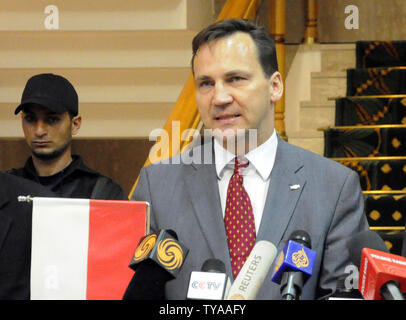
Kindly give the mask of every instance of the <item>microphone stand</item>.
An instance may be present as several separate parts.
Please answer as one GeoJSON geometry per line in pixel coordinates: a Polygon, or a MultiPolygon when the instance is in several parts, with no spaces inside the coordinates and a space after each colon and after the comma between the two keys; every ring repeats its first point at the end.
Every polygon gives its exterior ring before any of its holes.
{"type": "Polygon", "coordinates": [[[300,296],[301,292],[300,288],[302,288],[303,284],[303,276],[301,272],[297,271],[292,271],[283,274],[281,283],[286,283],[286,284],[282,289],[282,299],[285,300],[298,300],[300,296]]]}

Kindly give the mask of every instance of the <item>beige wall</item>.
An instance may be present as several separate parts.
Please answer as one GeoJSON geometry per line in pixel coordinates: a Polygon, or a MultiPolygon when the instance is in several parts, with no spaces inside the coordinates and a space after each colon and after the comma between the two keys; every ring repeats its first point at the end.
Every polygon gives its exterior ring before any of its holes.
{"type": "Polygon", "coordinates": [[[406,0],[318,0],[319,12],[318,11],[320,41],[325,43],[334,42],[354,42],[358,40],[399,40],[406,39],[406,0]],[[353,5],[357,6],[359,13],[359,29],[346,29],[344,25],[345,18],[349,15],[344,13],[345,7],[349,5],[353,5]]]}
{"type": "MultiPolygon", "coordinates": [[[[60,7],[61,31],[44,31],[44,7],[50,3],[45,0],[22,0],[18,4],[0,0],[0,27],[1,31],[0,62],[0,137],[22,137],[19,121],[12,113],[20,98],[25,82],[31,74],[42,72],[58,72],[71,78],[80,94],[81,108],[86,118],[80,137],[147,137],[150,130],[163,125],[190,72],[191,39],[198,29],[215,19],[226,0],[164,0],[138,1],[116,0],[114,7],[109,0],[100,0],[97,4],[74,0],[67,2],[63,0],[53,1],[60,7]]],[[[406,0],[319,0],[319,33],[321,42],[352,42],[363,39],[405,39],[406,0]],[[359,8],[359,30],[346,30],[344,26],[344,7],[351,3],[359,8]]],[[[286,72],[293,79],[297,79],[292,67],[301,72],[303,84],[309,78],[309,72],[319,71],[318,53],[313,50],[300,50],[295,46],[287,50],[286,72]],[[312,64],[308,63],[308,54],[311,54],[312,64]]],[[[286,0],[286,31],[285,40],[287,44],[299,44],[303,36],[304,26],[304,0],[286,0]]],[[[287,82],[286,99],[298,101],[308,98],[308,82],[299,88],[307,93],[301,94],[287,82]]],[[[258,22],[267,25],[269,17],[268,0],[262,0],[258,22]]],[[[289,127],[297,127],[299,112],[288,110],[287,119],[289,127]]]]}

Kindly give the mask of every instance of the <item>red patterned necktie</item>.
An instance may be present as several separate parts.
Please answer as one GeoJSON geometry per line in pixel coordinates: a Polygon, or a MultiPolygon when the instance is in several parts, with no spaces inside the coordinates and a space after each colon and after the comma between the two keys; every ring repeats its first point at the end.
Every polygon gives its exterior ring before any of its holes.
{"type": "Polygon", "coordinates": [[[225,217],[225,224],[228,244],[234,278],[236,278],[240,270],[245,262],[255,243],[256,239],[256,235],[253,211],[249,196],[243,185],[243,181],[242,170],[248,166],[248,160],[242,161],[235,158],[235,163],[234,172],[231,178],[228,186],[227,195],[225,217]]]}

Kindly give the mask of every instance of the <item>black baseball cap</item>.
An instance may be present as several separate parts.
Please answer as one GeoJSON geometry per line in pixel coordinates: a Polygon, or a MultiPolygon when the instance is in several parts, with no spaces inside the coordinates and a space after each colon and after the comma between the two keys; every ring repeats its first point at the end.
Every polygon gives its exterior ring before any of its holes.
{"type": "Polygon", "coordinates": [[[29,104],[38,104],[56,113],[60,114],[65,112],[69,112],[75,116],[78,114],[78,96],[72,84],[65,78],[59,75],[48,73],[33,75],[27,82],[21,98],[21,104],[15,109],[15,114],[17,114],[29,104]]]}

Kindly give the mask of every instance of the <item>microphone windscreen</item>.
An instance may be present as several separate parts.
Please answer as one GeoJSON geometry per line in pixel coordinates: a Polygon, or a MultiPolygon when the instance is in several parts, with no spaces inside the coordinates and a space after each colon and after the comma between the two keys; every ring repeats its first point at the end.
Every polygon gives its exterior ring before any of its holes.
{"type": "Polygon", "coordinates": [[[189,282],[187,294],[187,299],[212,300],[223,300],[227,294],[231,284],[229,278],[226,273],[225,265],[221,260],[215,259],[209,259],[204,262],[200,271],[192,271],[189,282]]]}
{"type": "Polygon", "coordinates": [[[277,249],[270,241],[261,240],[256,243],[240,271],[237,277],[232,285],[228,294],[227,300],[254,300],[263,283],[266,276],[277,254],[277,249]]]}
{"type": "Polygon", "coordinates": [[[178,240],[178,237],[175,231],[171,229],[167,229],[166,232],[170,235],[177,240],[178,240]]]}
{"type": "Polygon", "coordinates": [[[311,249],[311,238],[310,236],[306,231],[302,230],[297,230],[293,232],[292,233],[288,239],[296,242],[306,247],[311,249]]]}
{"type": "Polygon", "coordinates": [[[209,272],[222,273],[226,273],[225,265],[224,264],[221,260],[217,259],[207,259],[203,264],[201,270],[203,272],[209,272]]]}
{"type": "Polygon", "coordinates": [[[350,260],[358,267],[360,266],[362,253],[362,248],[368,248],[377,250],[385,252],[389,252],[387,247],[382,239],[376,232],[368,230],[363,232],[359,233],[349,240],[347,245],[349,252],[350,256],[350,260]]]}

